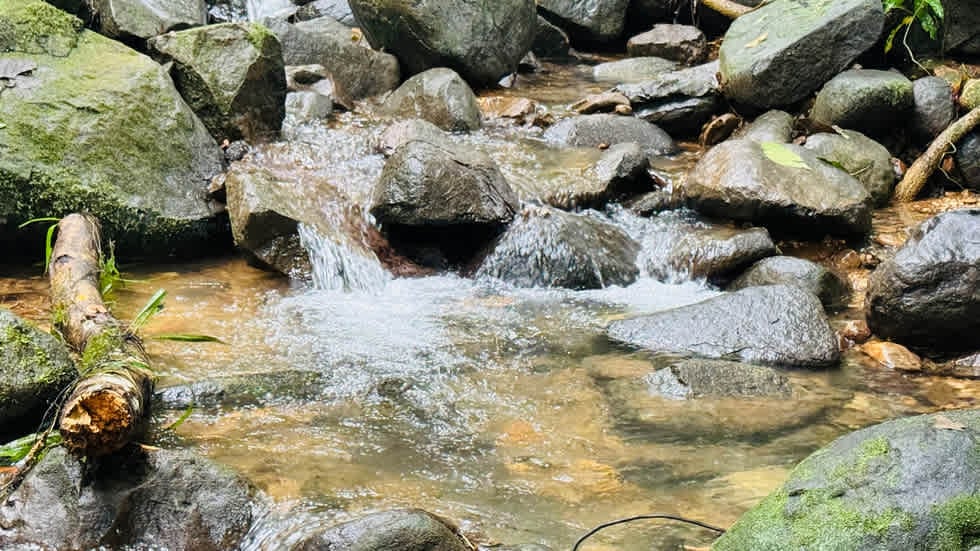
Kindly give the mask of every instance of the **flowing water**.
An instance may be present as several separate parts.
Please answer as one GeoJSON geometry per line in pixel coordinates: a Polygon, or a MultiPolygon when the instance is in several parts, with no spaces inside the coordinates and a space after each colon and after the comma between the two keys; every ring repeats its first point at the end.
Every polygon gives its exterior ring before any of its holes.
{"type": "MultiPolygon", "coordinates": [[[[413,279],[392,279],[375,263],[311,227],[302,226],[300,235],[314,257],[314,283],[291,283],[231,257],[175,266],[126,266],[131,283],[112,298],[119,317],[132,316],[157,288],[167,289],[166,309],[147,326],[147,334],[202,333],[220,337],[224,344],[148,340],[148,349],[164,390],[155,425],[162,428],[193,404],[189,419],[173,431],[155,430],[159,445],[195,449],[247,476],[268,496],[271,506],[249,536],[248,549],[279,549],[324,525],[392,507],[421,507],[458,521],[463,532],[479,542],[539,543],[565,550],[591,526],[617,518],[652,512],[681,514],[725,527],[779,484],[793,464],[840,434],[890,418],[945,408],[975,406],[980,382],[903,374],[878,368],[851,351],[839,370],[788,372],[795,394],[789,399],[654,401],[644,390],[643,377],[665,360],[612,346],[602,335],[608,321],[704,300],[718,292],[699,281],[664,284],[645,276],[629,287],[587,291],[513,288],[499,282],[442,275],[413,279]]],[[[337,191],[337,203],[364,211],[384,160],[372,148],[383,123],[348,113],[331,125],[286,126],[286,143],[268,145],[255,154],[255,162],[292,171],[296,178],[327,178],[337,191]]],[[[549,181],[580,177],[595,152],[552,150],[540,142],[537,129],[498,125],[459,139],[493,155],[523,198],[549,181]]],[[[685,527],[648,523],[613,528],[591,540],[589,549],[650,550],[710,545],[712,534],[685,527]]],[[[0,277],[0,305],[45,324],[48,317],[45,282],[35,269],[0,277]]],[[[661,218],[641,219],[615,207],[600,214],[644,242],[641,260],[657,254],[658,243],[671,237],[661,218]]],[[[558,108],[594,85],[576,78],[585,71],[576,68],[553,77],[579,83],[568,87],[528,82],[516,90],[558,108]]],[[[877,225],[889,236],[928,214],[910,214],[908,220],[887,211],[877,225]]]]}

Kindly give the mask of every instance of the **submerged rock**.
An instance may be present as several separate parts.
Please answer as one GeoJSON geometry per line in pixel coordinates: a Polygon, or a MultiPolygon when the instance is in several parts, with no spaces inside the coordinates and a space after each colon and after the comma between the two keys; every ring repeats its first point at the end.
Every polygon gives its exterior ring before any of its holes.
{"type": "Polygon", "coordinates": [[[912,231],[911,236],[892,258],[880,264],[870,277],[865,308],[869,326],[878,337],[895,340],[919,352],[936,356],[948,356],[972,352],[980,349],[976,336],[980,330],[980,240],[980,209],[964,209],[939,215],[924,222],[912,231]]]}
{"type": "Polygon", "coordinates": [[[818,299],[802,289],[781,285],[752,287],[733,293],[729,293],[692,305],[627,320],[614,321],[606,332],[612,340],[657,352],[686,354],[710,358],[738,359],[747,362],[804,367],[820,367],[836,364],[839,359],[837,340],[818,299]]]}
{"type": "Polygon", "coordinates": [[[823,305],[830,310],[844,306],[848,293],[848,286],[839,276],[816,263],[803,259],[785,256],[773,256],[759,261],[747,269],[726,288],[733,291],[755,286],[772,285],[790,285],[799,287],[818,297],[823,305]]]}
{"type": "Polygon", "coordinates": [[[291,551],[329,551],[333,550],[364,551],[397,550],[402,551],[468,551],[472,549],[460,535],[458,529],[443,519],[420,509],[405,509],[377,513],[335,526],[317,534],[308,537],[291,547],[291,551]]]}
{"type": "Polygon", "coordinates": [[[538,7],[547,19],[562,27],[572,38],[574,42],[593,43],[600,43],[612,41],[620,37],[624,29],[626,12],[630,0],[594,0],[586,2],[579,0],[537,0],[538,7]]]}
{"type": "Polygon", "coordinates": [[[676,145],[668,134],[655,125],[634,117],[605,114],[594,114],[569,117],[552,126],[543,134],[543,138],[550,143],[565,146],[588,147],[598,147],[604,144],[608,146],[620,143],[634,142],[641,146],[648,155],[653,156],[670,154],[676,152],[676,145]]]}
{"type": "Polygon", "coordinates": [[[95,0],[91,2],[92,8],[98,15],[97,19],[99,32],[111,38],[127,40],[144,40],[174,30],[204,25],[207,21],[207,7],[204,0],[95,0]]]}
{"type": "Polygon", "coordinates": [[[678,362],[674,365],[651,373],[646,379],[652,393],[668,398],[685,399],[708,397],[771,397],[786,398],[792,395],[792,388],[787,377],[770,367],[720,360],[698,359],[686,359],[678,362]]]}
{"type": "Polygon", "coordinates": [[[860,181],[868,192],[875,206],[884,206],[890,200],[896,181],[895,172],[891,162],[891,154],[884,146],[861,133],[850,130],[842,130],[838,133],[820,133],[809,136],[803,147],[814,152],[821,159],[839,166],[860,181]]]}
{"type": "Polygon", "coordinates": [[[410,119],[396,122],[388,126],[378,139],[377,150],[386,156],[390,156],[401,146],[412,141],[421,141],[436,145],[452,147],[448,134],[438,127],[427,121],[419,119],[410,119]]]}
{"type": "Polygon", "coordinates": [[[895,130],[897,121],[904,120],[914,106],[913,84],[901,73],[890,71],[858,69],[845,71],[836,76],[826,83],[817,95],[814,105],[810,113],[811,120],[826,126],[838,126],[867,133],[877,134],[895,130]]]}
{"type": "Polygon", "coordinates": [[[521,287],[562,287],[574,289],[591,289],[617,285],[628,285],[634,281],[638,273],[635,261],[639,246],[619,228],[590,215],[568,213],[545,207],[526,207],[499,239],[476,273],[477,277],[491,276],[521,287]]]}
{"type": "Polygon", "coordinates": [[[446,68],[434,68],[418,74],[409,79],[390,95],[385,101],[381,111],[388,116],[406,118],[419,118],[430,122],[446,131],[465,131],[478,129],[481,125],[481,115],[475,95],[467,83],[456,72],[446,68]]]}
{"type": "Polygon", "coordinates": [[[651,189],[652,183],[648,175],[649,159],[638,144],[630,142],[613,145],[604,152],[594,164],[583,172],[583,178],[572,180],[562,181],[560,187],[544,194],[543,199],[549,204],[566,210],[587,207],[598,207],[619,196],[651,189]]]}
{"type": "Polygon", "coordinates": [[[711,548],[717,551],[781,551],[787,549],[865,549],[888,550],[933,549],[971,549],[980,530],[980,458],[976,444],[980,436],[980,409],[913,417],[884,423],[846,435],[808,457],[793,470],[787,482],[739,519],[711,548]]]}

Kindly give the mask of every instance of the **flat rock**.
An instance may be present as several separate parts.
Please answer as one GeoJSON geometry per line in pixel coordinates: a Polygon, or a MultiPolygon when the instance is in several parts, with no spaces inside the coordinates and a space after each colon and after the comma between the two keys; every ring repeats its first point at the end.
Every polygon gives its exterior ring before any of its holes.
{"type": "Polygon", "coordinates": [[[647,81],[661,74],[675,70],[677,66],[676,62],[658,57],[633,57],[625,59],[597,64],[593,69],[593,77],[596,81],[603,82],[628,83],[638,83],[647,81]]]}
{"type": "Polygon", "coordinates": [[[636,116],[660,126],[673,135],[697,136],[701,128],[720,108],[720,99],[718,83],[716,76],[718,65],[716,61],[699,66],[662,73],[646,81],[632,84],[621,84],[614,89],[627,96],[631,103],[636,116]]]}
{"type": "Polygon", "coordinates": [[[539,0],[536,5],[545,17],[568,32],[574,42],[588,43],[605,43],[619,38],[624,30],[627,9],[630,0],[594,0],[590,1],[572,0],[539,0]]]}
{"type": "Polygon", "coordinates": [[[98,14],[97,22],[99,32],[111,38],[127,40],[145,40],[169,31],[205,25],[207,21],[207,7],[204,0],[94,0],[91,5],[93,10],[98,14]]]}
{"type": "Polygon", "coordinates": [[[405,509],[376,513],[341,524],[307,537],[291,547],[291,551],[326,551],[342,549],[346,551],[376,551],[387,550],[410,551],[470,551],[471,547],[467,543],[459,534],[458,529],[449,524],[443,519],[420,509],[405,509]]]}

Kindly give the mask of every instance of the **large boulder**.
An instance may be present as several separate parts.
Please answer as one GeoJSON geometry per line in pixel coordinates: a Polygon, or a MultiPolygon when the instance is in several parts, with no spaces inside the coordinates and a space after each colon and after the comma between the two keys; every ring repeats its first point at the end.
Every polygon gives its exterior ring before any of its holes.
{"type": "Polygon", "coordinates": [[[92,8],[97,14],[98,29],[102,34],[114,38],[126,40],[144,40],[169,31],[204,25],[207,21],[207,7],[204,0],[93,0],[92,8]]]}
{"type": "Polygon", "coordinates": [[[146,452],[134,446],[92,465],[73,458],[62,447],[49,451],[0,510],[0,546],[8,548],[81,549],[104,548],[164,548],[176,551],[233,549],[238,547],[252,524],[254,491],[248,483],[233,473],[204,459],[182,451],[158,450],[146,452]]]}
{"type": "Polygon", "coordinates": [[[445,68],[434,68],[418,74],[409,79],[390,95],[385,101],[381,111],[388,116],[403,118],[419,118],[430,122],[446,131],[465,131],[478,129],[481,125],[481,113],[473,91],[463,79],[453,70],[445,68]]]}
{"type": "Polygon", "coordinates": [[[623,93],[630,101],[634,112],[637,117],[656,124],[671,134],[688,136],[697,135],[703,125],[718,111],[721,101],[717,78],[717,61],[693,67],[659,74],[647,81],[633,84],[624,84],[617,87],[616,91],[623,93]]]}
{"type": "Polygon", "coordinates": [[[962,175],[964,184],[967,187],[974,190],[980,190],[980,131],[974,131],[957,143],[957,148],[955,156],[958,168],[962,175]]]}
{"type": "Polygon", "coordinates": [[[411,2],[394,2],[378,0],[351,0],[350,5],[367,38],[374,47],[391,52],[398,57],[404,71],[410,75],[441,66],[453,68],[474,86],[494,85],[501,77],[516,70],[518,62],[531,48],[536,29],[535,3],[531,0],[422,0],[411,2]]]}
{"type": "Polygon", "coordinates": [[[805,98],[846,67],[878,41],[884,24],[884,15],[880,0],[842,0],[831,2],[807,2],[800,0],[775,0],[735,20],[724,37],[719,55],[722,86],[726,96],[738,102],[765,108],[790,104],[805,98]]]}
{"type": "Polygon", "coordinates": [[[227,231],[206,199],[207,182],[222,169],[223,155],[211,135],[179,95],[166,71],[150,58],[93,32],[82,30],[81,21],[39,0],[6,0],[0,4],[0,58],[0,63],[19,63],[20,69],[7,78],[0,105],[0,219],[0,240],[9,252],[24,249],[24,233],[14,229],[23,221],[42,216],[61,216],[76,211],[87,211],[100,218],[106,238],[116,241],[117,252],[125,255],[190,254],[227,246],[227,231]]]}
{"type": "Polygon", "coordinates": [[[542,136],[546,141],[555,145],[581,147],[598,147],[630,142],[638,143],[649,156],[667,155],[675,152],[677,148],[670,136],[656,125],[634,117],[605,114],[593,114],[569,117],[560,121],[546,130],[542,136]]]}
{"type": "Polygon", "coordinates": [[[785,256],[772,256],[758,261],[747,269],[727,287],[727,290],[734,291],[754,286],[775,285],[789,285],[799,287],[818,297],[825,308],[834,309],[842,307],[848,294],[848,286],[841,277],[820,265],[804,259],[785,256]]]}
{"type": "Polygon", "coordinates": [[[886,551],[921,549],[967,550],[976,548],[980,525],[980,458],[976,444],[980,436],[980,410],[946,412],[891,421],[846,435],[814,453],[796,467],[782,486],[745,514],[711,547],[715,551],[779,551],[787,549],[872,549],[886,551]]]}
{"type": "Polygon", "coordinates": [[[842,168],[861,182],[868,192],[875,206],[884,206],[890,200],[896,179],[895,172],[891,162],[891,154],[883,145],[859,132],[848,130],[842,130],[838,133],[820,133],[809,136],[803,147],[814,152],[819,158],[842,168]]]}
{"type": "Polygon", "coordinates": [[[980,330],[980,220],[980,209],[964,209],[939,215],[924,222],[914,230],[908,240],[893,257],[879,265],[870,278],[865,308],[869,327],[880,337],[895,340],[915,350],[930,355],[948,356],[980,350],[976,336],[980,330]]]}
{"type": "Polygon", "coordinates": [[[537,4],[544,16],[567,31],[575,42],[580,42],[585,44],[610,42],[620,37],[623,33],[629,0],[538,0],[537,4]]]}
{"type": "Polygon", "coordinates": [[[796,287],[774,285],[748,288],[734,293],[727,293],[703,302],[636,318],[612,322],[606,332],[612,340],[656,352],[674,353],[713,358],[736,359],[747,362],[804,367],[818,367],[836,364],[839,359],[837,340],[818,299],[809,293],[796,287]]]}
{"type": "Polygon", "coordinates": [[[814,122],[827,126],[839,126],[867,133],[878,134],[890,131],[894,132],[900,125],[897,121],[904,122],[914,105],[913,85],[905,76],[898,72],[866,69],[854,69],[840,73],[825,84],[818,94],[809,116],[814,122]]]}
{"type": "Polygon", "coordinates": [[[493,250],[477,271],[477,277],[486,276],[498,278],[519,287],[562,287],[574,289],[591,289],[617,285],[625,286],[633,282],[639,272],[635,262],[639,246],[619,228],[588,214],[573,214],[545,207],[527,207],[521,212],[496,244],[493,250]]]}
{"type": "Polygon", "coordinates": [[[285,115],[286,81],[283,58],[279,41],[268,29],[257,23],[226,23],[164,34],[147,41],[150,48],[163,62],[173,62],[171,73],[179,91],[214,136],[219,139],[235,140],[244,139],[250,142],[267,141],[277,138],[285,115]]]}
{"type": "Polygon", "coordinates": [[[767,145],[744,139],[734,139],[715,146],[699,161],[686,182],[684,192],[690,205],[707,215],[749,221],[779,232],[801,235],[818,235],[822,234],[851,235],[868,233],[871,225],[871,199],[864,186],[848,173],[819,159],[815,153],[796,145],[780,145],[779,153],[798,157],[802,166],[790,166],[784,162],[777,162],[768,156],[763,148],[767,145]]]}
{"type": "Polygon", "coordinates": [[[373,514],[329,528],[321,532],[307,537],[291,547],[291,551],[329,551],[333,550],[358,551],[376,551],[387,550],[410,551],[468,551],[472,548],[459,533],[458,529],[443,519],[420,509],[406,509],[382,512],[373,514]]]}
{"type": "Polygon", "coordinates": [[[59,394],[72,383],[77,373],[69,357],[66,347],[54,337],[33,327],[8,310],[0,308],[0,441],[33,432],[40,423],[46,408],[55,401],[59,394]]]}
{"type": "Polygon", "coordinates": [[[291,24],[281,19],[267,18],[262,21],[277,37],[281,44],[284,62],[287,66],[316,64],[323,66],[330,75],[339,97],[346,101],[358,100],[379,95],[394,89],[400,84],[401,76],[398,61],[393,55],[373,50],[363,41],[353,40],[351,29],[329,17],[322,17],[312,20],[291,24]]]}

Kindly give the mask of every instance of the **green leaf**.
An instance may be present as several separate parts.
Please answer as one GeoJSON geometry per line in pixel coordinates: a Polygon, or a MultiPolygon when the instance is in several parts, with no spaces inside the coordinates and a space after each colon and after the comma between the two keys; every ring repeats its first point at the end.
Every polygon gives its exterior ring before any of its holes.
{"type": "Polygon", "coordinates": [[[160,289],[153,295],[147,303],[134,318],[129,327],[128,332],[135,335],[156,313],[163,309],[163,301],[166,295],[166,290],[160,289]]]}
{"type": "Polygon", "coordinates": [[[173,422],[165,427],[164,426],[164,430],[175,430],[189,418],[193,412],[194,406],[192,402],[181,415],[178,419],[173,422]]]}
{"type": "Polygon", "coordinates": [[[932,14],[928,12],[923,12],[918,19],[920,25],[929,35],[934,40],[938,38],[939,24],[932,14]]]}
{"type": "MultiPolygon", "coordinates": [[[[40,435],[35,433],[23,437],[3,445],[0,445],[0,465],[7,466],[13,465],[27,457],[40,435]]],[[[47,437],[44,447],[47,448],[55,446],[61,443],[61,437],[59,432],[52,432],[47,437]]]]}
{"type": "Polygon", "coordinates": [[[895,9],[904,9],[905,0],[884,0],[883,4],[883,8],[886,13],[895,9]]]}
{"type": "Polygon", "coordinates": [[[195,334],[159,334],[151,337],[152,339],[182,342],[210,342],[222,344],[228,344],[218,338],[209,335],[195,334]]]}
{"type": "Polygon", "coordinates": [[[902,20],[889,34],[886,40],[884,50],[886,54],[892,49],[894,40],[898,33],[912,23],[915,19],[913,15],[909,15],[902,20]]]}
{"type": "Polygon", "coordinates": [[[51,217],[42,217],[40,218],[35,218],[27,221],[19,225],[17,229],[22,229],[28,225],[40,222],[59,222],[61,218],[51,217]]]}
{"type": "Polygon", "coordinates": [[[46,233],[45,248],[45,259],[44,266],[46,272],[49,268],[53,250],[53,245],[54,233],[58,226],[57,224],[52,224],[48,229],[46,233]]]}
{"type": "Polygon", "coordinates": [[[933,15],[940,21],[944,19],[944,9],[941,0],[922,0],[924,4],[928,5],[933,15]]]}
{"type": "Polygon", "coordinates": [[[838,161],[822,157],[818,157],[820,160],[846,172],[847,172],[846,168],[838,161]]]}
{"type": "Polygon", "coordinates": [[[783,166],[807,170],[811,169],[799,155],[785,144],[774,142],[762,142],[760,145],[765,155],[772,161],[783,166]]]}

